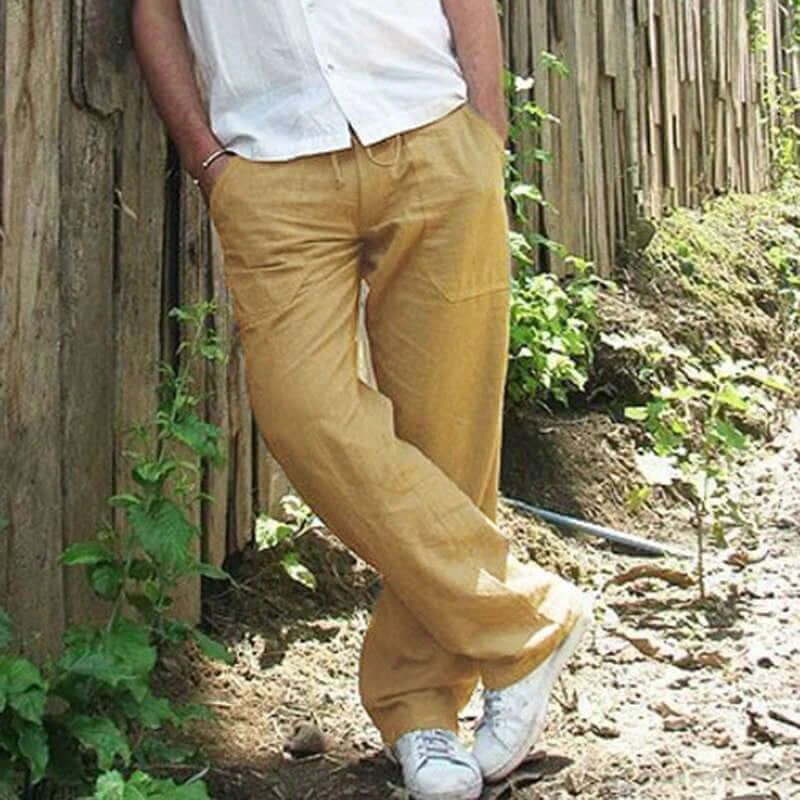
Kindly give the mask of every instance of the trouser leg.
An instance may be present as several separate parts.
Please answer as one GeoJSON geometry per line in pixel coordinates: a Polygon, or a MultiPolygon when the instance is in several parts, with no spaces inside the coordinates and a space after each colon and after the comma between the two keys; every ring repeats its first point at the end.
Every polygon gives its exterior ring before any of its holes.
{"type": "MultiPolygon", "coordinates": [[[[499,149],[466,113],[459,111],[440,126],[404,135],[403,162],[382,170],[386,183],[411,183],[401,192],[386,192],[396,198],[368,232],[365,255],[371,287],[367,318],[373,361],[380,390],[392,400],[397,435],[419,447],[492,521],[496,516],[503,393],[508,349],[508,247],[499,149]],[[417,211],[433,230],[418,236],[403,223],[417,211]],[[468,168],[468,176],[458,174],[461,166],[468,168]]],[[[413,614],[390,584],[379,597],[362,651],[360,677],[362,700],[379,729],[392,732],[404,731],[423,720],[432,707],[456,729],[458,710],[466,703],[479,676],[480,662],[443,648],[413,614]]],[[[390,144],[373,155],[384,164],[390,144]]]]}
{"type": "MultiPolygon", "coordinates": [[[[486,682],[510,683],[548,655],[571,627],[575,618],[571,586],[534,566],[522,566],[509,557],[507,541],[472,499],[478,491],[454,481],[419,448],[398,434],[391,399],[357,380],[356,333],[359,276],[369,231],[377,230],[370,218],[390,209],[403,191],[418,193],[423,202],[410,204],[389,226],[402,226],[403,234],[386,241],[396,252],[416,240],[435,251],[445,204],[425,195],[423,158],[405,161],[389,196],[377,197],[378,174],[365,175],[364,152],[359,150],[339,156],[340,184],[328,157],[315,157],[285,164],[260,164],[236,159],[212,194],[212,211],[224,245],[226,280],[236,302],[250,399],[259,429],[295,487],[345,543],[381,571],[386,583],[441,650],[477,664],[486,682]]],[[[425,342],[417,340],[405,357],[423,356],[447,325],[458,325],[465,337],[464,359],[470,359],[468,328],[482,322],[474,314],[469,322],[437,301],[439,316],[430,310],[425,342]]],[[[452,297],[473,296],[476,274],[434,276],[435,291],[452,297]]],[[[402,725],[452,727],[449,708],[416,708],[419,719],[406,719],[402,725]]],[[[406,290],[418,294],[417,306],[432,298],[429,274],[418,273],[406,290]]],[[[492,365],[476,359],[469,373],[441,379],[479,381],[492,365]]],[[[377,295],[392,296],[400,270],[382,288],[379,264],[371,279],[377,295]]],[[[405,731],[393,723],[376,720],[387,743],[405,731]]],[[[425,136],[409,138],[405,152],[427,148],[425,136]]],[[[470,447],[459,440],[450,444],[468,457],[470,447]]],[[[504,291],[491,292],[502,308],[504,291]]]]}

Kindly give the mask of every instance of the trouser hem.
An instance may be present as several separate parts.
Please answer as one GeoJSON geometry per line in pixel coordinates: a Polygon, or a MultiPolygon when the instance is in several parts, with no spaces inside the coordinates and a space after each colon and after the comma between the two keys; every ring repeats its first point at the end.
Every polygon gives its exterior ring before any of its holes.
{"type": "Polygon", "coordinates": [[[484,688],[488,690],[501,690],[517,682],[535,670],[556,650],[572,631],[580,616],[578,609],[574,609],[565,623],[559,626],[550,638],[549,646],[536,648],[534,652],[510,663],[506,662],[497,662],[481,665],[481,677],[484,688]]]}
{"type": "Polygon", "coordinates": [[[438,712],[426,709],[425,713],[416,713],[411,710],[384,712],[370,712],[374,723],[378,729],[385,745],[391,748],[401,736],[412,731],[419,730],[441,729],[448,730],[458,733],[458,715],[444,710],[438,712]]]}

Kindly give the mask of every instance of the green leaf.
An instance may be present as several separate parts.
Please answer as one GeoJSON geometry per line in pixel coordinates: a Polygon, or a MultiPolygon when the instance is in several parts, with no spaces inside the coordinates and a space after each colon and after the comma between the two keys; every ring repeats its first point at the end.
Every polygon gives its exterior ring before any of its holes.
{"type": "Polygon", "coordinates": [[[294,529],[287,524],[266,515],[259,515],[256,520],[255,525],[255,541],[259,549],[263,550],[275,548],[279,544],[292,538],[294,534],[294,529]]]}
{"type": "Polygon", "coordinates": [[[12,622],[10,616],[0,607],[0,649],[6,648],[12,640],[13,630],[12,622]]]}
{"type": "Polygon", "coordinates": [[[736,410],[743,411],[748,408],[748,403],[738,390],[731,383],[726,383],[718,393],[718,399],[720,403],[736,410]]]}
{"type": "Polygon", "coordinates": [[[130,507],[127,513],[134,535],[144,550],[160,568],[170,574],[187,574],[195,560],[189,546],[197,531],[195,527],[188,521],[183,512],[175,503],[161,498],[149,511],[141,507],[130,507]]]}
{"type": "Polygon", "coordinates": [[[9,696],[23,693],[32,688],[47,689],[46,684],[39,671],[32,663],[22,658],[7,656],[0,656],[0,686],[4,686],[6,691],[9,696]]]}
{"type": "MultiPolygon", "coordinates": [[[[168,460],[164,461],[146,461],[135,465],[132,471],[132,477],[138,483],[149,488],[157,488],[161,486],[177,467],[177,463],[173,460],[168,460]]],[[[136,507],[134,505],[130,505],[129,511],[136,507]]]]}
{"type": "Polygon", "coordinates": [[[117,507],[127,507],[135,505],[141,505],[143,502],[143,498],[135,494],[124,493],[110,496],[107,501],[109,505],[117,507]]]}
{"type": "Polygon", "coordinates": [[[647,421],[650,412],[646,406],[632,406],[625,408],[624,412],[625,418],[635,421],[647,421]]]}
{"type": "Polygon", "coordinates": [[[232,580],[231,575],[223,569],[204,562],[199,562],[196,566],[197,573],[205,577],[218,580],[232,580]]]}
{"type": "Polygon", "coordinates": [[[765,368],[759,366],[747,372],[747,376],[769,389],[782,393],[787,393],[791,391],[791,386],[783,377],[769,373],[765,368]]]}
{"type": "Polygon", "coordinates": [[[218,426],[203,421],[194,414],[188,414],[178,422],[173,422],[169,430],[172,435],[187,446],[201,457],[210,459],[213,463],[220,463],[221,455],[218,444],[221,431],[218,426]]]}
{"type": "Polygon", "coordinates": [[[94,800],[125,800],[125,793],[126,785],[123,776],[117,771],[111,771],[99,776],[96,783],[94,800]]]}
{"type": "Polygon", "coordinates": [[[63,551],[59,559],[60,563],[66,566],[83,565],[94,565],[106,561],[114,561],[114,554],[95,540],[76,543],[70,546],[63,551]]]}
{"type": "Polygon", "coordinates": [[[111,632],[102,632],[91,629],[73,628],[65,636],[65,649],[58,665],[64,672],[91,678],[112,687],[123,684],[139,696],[143,696],[142,688],[153,669],[156,661],[156,650],[150,643],[149,630],[119,616],[115,621],[111,632]]]}
{"type": "Polygon", "coordinates": [[[92,588],[97,595],[103,599],[111,601],[116,599],[122,588],[124,581],[124,572],[122,566],[116,563],[100,563],[95,565],[90,569],[89,576],[89,581],[92,588]]]}
{"type": "Polygon", "coordinates": [[[12,695],[8,700],[8,705],[15,710],[21,718],[33,723],[41,723],[45,711],[47,700],[47,694],[43,689],[37,688],[31,688],[24,693],[12,695]]]}
{"type": "MultiPolygon", "coordinates": [[[[209,800],[207,789],[202,781],[190,781],[182,785],[177,785],[170,779],[156,779],[144,773],[137,771],[131,778],[128,786],[142,792],[142,796],[151,800],[209,800]]],[[[127,794],[123,800],[129,800],[127,794]]]]}
{"type": "Polygon", "coordinates": [[[120,707],[128,718],[136,721],[145,728],[156,730],[162,727],[164,723],[168,722],[176,724],[180,722],[180,718],[175,712],[166,698],[156,696],[148,691],[147,695],[139,701],[129,697],[124,697],[119,701],[120,707]]]}
{"type": "Polygon", "coordinates": [[[193,628],[190,632],[191,637],[195,640],[202,652],[210,658],[229,664],[233,664],[235,660],[233,656],[224,646],[197,629],[193,628]]]}
{"type": "Polygon", "coordinates": [[[48,745],[46,732],[42,726],[15,718],[13,723],[18,735],[18,747],[21,754],[28,762],[33,783],[38,783],[45,775],[49,757],[48,745]]]}
{"type": "Polygon", "coordinates": [[[734,425],[727,421],[720,419],[715,419],[713,430],[716,439],[730,449],[738,451],[743,451],[747,449],[748,443],[747,437],[734,425]]]}
{"type": "Polygon", "coordinates": [[[117,755],[127,764],[130,759],[130,749],[126,738],[109,718],[101,717],[92,717],[80,714],[74,714],[65,718],[65,725],[73,736],[87,749],[96,753],[100,770],[110,770],[117,755]]]}
{"type": "Polygon", "coordinates": [[[316,580],[314,575],[305,565],[300,562],[296,552],[290,551],[283,556],[280,562],[288,576],[293,580],[312,590],[316,590],[316,580]]]}

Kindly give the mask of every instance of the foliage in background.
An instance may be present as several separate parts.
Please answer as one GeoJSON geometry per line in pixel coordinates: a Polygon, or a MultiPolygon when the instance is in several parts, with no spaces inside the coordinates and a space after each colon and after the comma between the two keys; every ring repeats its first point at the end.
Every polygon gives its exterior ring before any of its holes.
{"type": "MultiPolygon", "coordinates": [[[[539,135],[544,125],[560,124],[560,120],[532,100],[522,98],[533,86],[533,78],[514,75],[506,70],[505,77],[505,92],[507,101],[511,150],[507,155],[505,176],[506,194],[511,212],[512,229],[510,233],[511,254],[519,268],[534,268],[537,249],[541,246],[554,251],[562,257],[567,257],[566,247],[531,229],[531,220],[537,207],[549,208],[553,213],[559,213],[544,197],[540,187],[525,179],[525,175],[531,173],[537,165],[549,163],[553,157],[550,153],[532,143],[539,135]]],[[[569,71],[565,64],[552,54],[545,51],[540,56],[541,65],[560,77],[569,77],[569,71]]]]}
{"type": "Polygon", "coordinates": [[[300,560],[295,544],[300,537],[322,524],[307,505],[297,495],[289,493],[280,500],[284,519],[276,519],[264,513],[258,515],[255,524],[255,542],[258,550],[273,550],[278,554],[281,566],[290,578],[312,590],[316,590],[316,577],[300,560]]]}
{"type": "Polygon", "coordinates": [[[573,257],[566,260],[575,269],[575,277],[562,282],[549,273],[534,274],[524,269],[513,279],[510,318],[510,350],[506,390],[508,399],[513,406],[536,402],[544,403],[550,398],[567,406],[569,393],[583,391],[592,362],[597,331],[597,287],[609,283],[592,274],[589,263],[573,257]]]}
{"type": "MultiPolygon", "coordinates": [[[[677,486],[692,509],[692,522],[696,533],[700,597],[705,598],[703,547],[708,534],[723,544],[726,519],[742,525],[745,521],[737,501],[738,477],[734,469],[737,459],[750,447],[750,438],[745,431],[776,410],[771,394],[789,392],[788,385],[761,365],[742,360],[734,360],[712,341],[704,358],[698,358],[684,350],[674,348],[664,340],[663,349],[656,343],[643,347],[641,335],[625,336],[617,334],[604,340],[615,349],[629,348],[644,356],[653,387],[646,405],[625,408],[626,417],[642,425],[647,432],[649,450],[637,455],[637,467],[648,485],[677,486]],[[669,383],[659,380],[667,362],[675,380],[669,383]]],[[[638,504],[646,500],[646,487],[633,498],[638,504]]]]}
{"type": "MultiPolygon", "coordinates": [[[[130,454],[135,491],[110,497],[109,505],[122,509],[124,520],[118,525],[102,522],[96,538],[70,545],[60,557],[64,566],[83,567],[94,594],[110,606],[103,626],[75,626],[65,631],[63,653],[40,670],[30,662],[8,652],[0,654],[0,788],[15,797],[34,798],[53,787],[92,792],[97,800],[153,798],[199,800],[209,797],[203,780],[195,779],[182,786],[144,774],[149,765],[184,761],[193,751],[165,739],[162,729],[181,730],[191,719],[213,718],[207,708],[190,704],[176,707],[166,698],[152,693],[152,677],[159,645],[193,640],[208,656],[230,662],[230,656],[222,646],[192,626],[169,616],[175,590],[183,579],[199,575],[222,579],[228,574],[197,559],[192,547],[201,530],[190,520],[189,509],[198,497],[203,464],[221,465],[220,429],[202,420],[196,409],[201,399],[194,394],[193,375],[200,361],[223,361],[227,355],[208,321],[215,307],[209,302],[171,311],[192,335],[179,346],[180,368],[162,363],[157,409],[151,422],[133,428],[139,448],[130,454]],[[184,454],[188,449],[197,459],[189,460],[184,454]]],[[[0,612],[0,650],[11,643],[11,622],[0,612]]]]}
{"type": "MultiPolygon", "coordinates": [[[[532,79],[506,73],[506,82],[512,151],[508,154],[506,172],[506,194],[511,214],[510,250],[516,266],[511,286],[511,309],[509,363],[506,391],[507,401],[513,406],[552,401],[567,405],[570,392],[583,391],[592,361],[597,330],[597,287],[612,285],[594,275],[589,262],[568,254],[565,247],[534,230],[531,221],[539,206],[557,213],[543,196],[541,189],[524,177],[537,171],[535,166],[548,163],[552,155],[534,144],[544,125],[558,124],[559,120],[531,99],[520,99],[533,85],[532,79]],[[548,273],[537,273],[536,257],[540,247],[549,250],[561,257],[572,275],[563,281],[548,273]]],[[[552,54],[544,51],[539,58],[542,66],[561,77],[569,76],[568,68],[552,54]]]]}

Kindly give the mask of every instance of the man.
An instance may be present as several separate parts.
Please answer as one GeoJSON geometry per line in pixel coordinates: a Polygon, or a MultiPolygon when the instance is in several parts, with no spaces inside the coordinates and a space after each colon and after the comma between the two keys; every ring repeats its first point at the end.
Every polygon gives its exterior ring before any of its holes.
{"type": "Polygon", "coordinates": [[[382,573],[385,585],[364,644],[360,674],[362,702],[400,763],[409,793],[420,800],[465,800],[480,796],[483,781],[499,780],[520,764],[540,732],[551,687],[591,618],[589,604],[575,587],[535,566],[517,563],[495,524],[503,391],[507,353],[509,283],[506,220],[502,186],[506,124],[501,83],[501,50],[494,0],[134,0],[135,40],[144,75],[185,165],[204,190],[223,246],[225,282],[233,295],[245,359],[249,396],[260,431],[295,487],[338,536],[382,573]],[[356,364],[357,313],[360,279],[368,281],[367,323],[377,383],[377,392],[358,380],[356,364]],[[480,678],[486,707],[470,753],[457,740],[458,713],[480,678]],[[194,82],[190,52],[195,59],[203,87],[194,82]]]}

